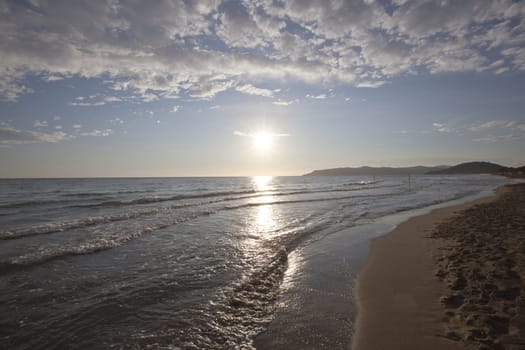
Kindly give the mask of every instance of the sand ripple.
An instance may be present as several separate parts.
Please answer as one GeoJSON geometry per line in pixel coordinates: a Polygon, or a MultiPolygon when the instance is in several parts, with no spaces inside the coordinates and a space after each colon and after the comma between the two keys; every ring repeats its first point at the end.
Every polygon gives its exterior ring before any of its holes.
{"type": "Polygon", "coordinates": [[[438,258],[440,266],[437,275],[448,285],[448,294],[441,299],[446,309],[444,320],[447,324],[446,338],[484,349],[525,349],[525,184],[506,186],[506,192],[495,201],[474,206],[459,213],[452,219],[437,226],[433,233],[434,237],[446,239],[446,246],[442,251],[443,255],[438,258]]]}

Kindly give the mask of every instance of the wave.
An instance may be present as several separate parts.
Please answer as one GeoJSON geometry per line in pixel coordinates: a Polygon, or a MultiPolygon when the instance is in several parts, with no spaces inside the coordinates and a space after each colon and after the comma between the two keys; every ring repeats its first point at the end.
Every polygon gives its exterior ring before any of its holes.
{"type": "MultiPolygon", "coordinates": [[[[78,219],[31,226],[15,229],[0,231],[0,240],[9,240],[45,234],[49,234],[61,232],[72,229],[87,227],[110,222],[129,220],[144,216],[157,214],[183,208],[210,205],[216,203],[271,196],[272,197],[318,193],[345,192],[350,192],[357,191],[357,189],[334,189],[332,190],[296,191],[275,193],[267,192],[263,193],[251,191],[245,191],[233,192],[236,194],[249,194],[251,195],[228,197],[204,202],[194,203],[184,203],[176,205],[137,209],[133,211],[109,215],[93,216],[78,219]]],[[[227,206],[216,210],[232,210],[241,208],[272,204],[282,204],[315,202],[348,199],[353,198],[360,198],[372,196],[382,196],[375,194],[369,195],[357,195],[323,198],[316,198],[253,203],[246,203],[234,206],[227,206]]],[[[118,201],[114,202],[105,202],[110,203],[114,206],[119,206],[123,202],[118,201]]],[[[210,196],[204,195],[195,195],[190,198],[205,198],[210,196]]],[[[217,197],[229,192],[218,192],[211,197],[217,197]]],[[[387,187],[397,187],[395,186],[384,186],[387,187]]]]}
{"type": "MultiPolygon", "coordinates": [[[[373,189],[382,188],[397,187],[400,185],[386,185],[379,187],[370,187],[364,188],[362,187],[349,189],[347,188],[329,188],[309,190],[300,190],[280,192],[272,191],[255,191],[253,190],[241,191],[216,192],[199,194],[178,195],[167,197],[154,197],[142,198],[126,201],[115,200],[100,203],[79,205],[73,207],[90,208],[97,208],[112,207],[129,206],[182,200],[208,198],[236,195],[246,195],[248,196],[230,197],[223,199],[226,200],[235,200],[267,196],[282,196],[306,194],[338,192],[359,191],[366,189],[373,189]]],[[[353,185],[368,185],[373,183],[353,183],[353,185]]],[[[344,186],[349,186],[349,184],[345,184],[344,186]]]]}
{"type": "Polygon", "coordinates": [[[365,185],[376,184],[382,182],[378,180],[363,181],[365,180],[362,181],[354,182],[345,183],[344,186],[348,186],[365,185]]]}
{"type": "MultiPolygon", "coordinates": [[[[217,292],[215,297],[205,306],[200,309],[190,310],[203,316],[201,317],[193,317],[191,322],[172,329],[169,338],[170,342],[181,348],[223,349],[228,348],[242,348],[251,349],[254,336],[261,332],[270,321],[280,292],[279,288],[288,264],[288,252],[284,246],[275,245],[264,249],[269,253],[261,264],[237,280],[217,292]]],[[[155,339],[157,345],[165,339],[155,339]]]]}
{"type": "Polygon", "coordinates": [[[367,212],[358,219],[373,220],[390,215],[396,214],[408,211],[421,209],[438,205],[461,199],[470,196],[480,193],[478,192],[480,191],[472,190],[458,193],[451,197],[447,198],[439,199],[435,199],[416,204],[408,204],[397,207],[384,210],[376,210],[372,212],[367,212]]]}
{"type": "MultiPolygon", "coordinates": [[[[258,267],[251,269],[235,280],[230,280],[213,293],[212,299],[200,304],[190,304],[183,309],[156,307],[155,303],[169,304],[171,299],[186,287],[178,279],[159,286],[160,279],[152,278],[145,283],[128,284],[126,289],[98,291],[87,299],[82,299],[64,313],[48,318],[47,323],[35,325],[41,329],[37,339],[33,338],[24,341],[32,348],[39,349],[53,348],[58,343],[63,347],[71,346],[70,339],[75,339],[75,345],[84,348],[100,347],[101,339],[107,339],[104,332],[108,329],[108,325],[124,319],[133,318],[140,322],[141,329],[150,330],[137,333],[123,331],[116,335],[112,334],[112,346],[140,348],[185,348],[220,349],[229,348],[250,348],[251,339],[270,321],[279,293],[279,287],[287,266],[287,250],[282,247],[264,247],[268,254],[258,267]],[[148,328],[152,324],[158,325],[159,318],[174,326],[163,328],[158,327],[148,328]],[[107,315],[101,322],[100,315],[107,315]]],[[[210,288],[215,286],[208,281],[204,281],[196,287],[210,288]]],[[[188,275],[188,280],[201,277],[188,275]]]]}
{"type": "Polygon", "coordinates": [[[165,228],[182,223],[201,216],[211,215],[215,211],[201,211],[183,217],[171,218],[159,223],[135,229],[127,229],[125,232],[121,231],[117,233],[110,228],[106,233],[97,237],[92,237],[90,241],[79,242],[77,241],[64,244],[48,246],[10,259],[6,261],[0,261],[0,272],[7,272],[40,264],[54,260],[66,258],[70,256],[74,256],[90,254],[118,247],[129,241],[165,228]]]}
{"type": "MultiPolygon", "coordinates": [[[[174,217],[170,216],[167,220],[156,224],[131,231],[127,230],[125,234],[120,234],[110,233],[106,235],[103,234],[88,241],[75,245],[62,245],[43,248],[35,252],[28,253],[6,261],[0,261],[0,270],[5,271],[21,268],[73,255],[81,255],[95,253],[100,251],[114,248],[120,246],[126,242],[146,234],[205,215],[210,215],[225,210],[231,210],[256,206],[293,203],[325,201],[355,198],[355,196],[350,197],[328,198],[306,200],[282,201],[267,203],[250,203],[237,206],[228,206],[192,213],[186,216],[174,217]]],[[[12,239],[54,232],[60,232],[71,229],[84,227],[114,221],[125,220],[138,217],[146,213],[136,212],[138,213],[128,213],[118,216],[98,217],[75,221],[51,224],[16,231],[2,232],[0,236],[3,239],[12,239]]],[[[290,228],[290,233],[283,232],[282,239],[293,236],[294,229],[290,228]]],[[[320,230],[318,226],[314,231],[320,230]]],[[[100,234],[101,230],[96,230],[100,234]]],[[[296,241],[297,237],[293,239],[296,241]]],[[[291,247],[291,245],[285,245],[291,247]]]]}
{"type": "Polygon", "coordinates": [[[0,240],[10,240],[39,235],[56,233],[68,230],[82,228],[112,222],[129,220],[144,216],[165,212],[171,210],[185,207],[190,205],[177,205],[179,206],[161,207],[143,210],[139,210],[111,215],[95,216],[82,218],[73,220],[36,225],[15,229],[0,231],[0,240]]]}
{"type": "Polygon", "coordinates": [[[190,327],[175,329],[171,339],[176,339],[176,344],[184,348],[188,347],[207,348],[233,348],[240,347],[252,348],[254,336],[258,334],[271,322],[276,306],[276,302],[279,297],[281,284],[288,265],[289,254],[300,245],[322,232],[328,234],[335,232],[342,228],[333,225],[329,218],[312,223],[316,220],[312,217],[308,217],[309,225],[297,225],[287,228],[282,228],[280,234],[277,239],[265,242],[261,247],[267,254],[258,254],[266,258],[247,273],[231,285],[223,288],[210,303],[209,307],[198,311],[206,317],[196,319],[190,327]]]}
{"type": "MultiPolygon", "coordinates": [[[[29,266],[68,256],[90,254],[120,246],[125,243],[140,236],[205,215],[209,215],[222,211],[269,205],[277,205],[345,200],[372,197],[376,198],[401,194],[402,193],[375,194],[355,194],[347,196],[297,199],[254,203],[246,203],[230,206],[223,206],[186,214],[182,216],[166,215],[164,220],[152,225],[131,230],[115,230],[114,226],[100,226],[93,230],[84,232],[85,237],[96,232],[97,237],[93,237],[86,241],[57,246],[50,246],[13,258],[8,261],[0,261],[0,270],[5,271],[29,266]]],[[[51,233],[58,232],[119,221],[134,219],[146,215],[155,214],[163,212],[167,213],[171,210],[188,206],[197,206],[202,204],[191,204],[186,205],[150,208],[144,210],[97,217],[91,217],[70,221],[48,224],[15,230],[0,232],[0,239],[6,240],[51,233]]],[[[332,226],[336,229],[338,222],[326,221],[317,225],[313,225],[298,232],[296,227],[304,227],[304,223],[280,228],[279,240],[286,249],[292,249],[308,236],[332,226]]],[[[213,202],[221,202],[228,199],[221,199],[213,202]]],[[[232,200],[238,197],[228,198],[232,200]]]]}
{"type": "Polygon", "coordinates": [[[255,207],[267,205],[277,205],[299,203],[304,203],[334,201],[340,200],[361,198],[372,197],[380,198],[381,197],[397,195],[404,193],[400,192],[398,193],[391,193],[379,195],[380,194],[360,195],[333,197],[314,198],[308,199],[288,200],[269,202],[247,203],[234,206],[229,206],[224,208],[224,210],[232,210],[249,207],[255,207]]]}
{"type": "MultiPolygon", "coordinates": [[[[0,240],[10,240],[45,234],[50,234],[62,232],[68,230],[92,226],[111,222],[129,220],[144,216],[157,214],[183,208],[203,206],[221,202],[238,200],[243,199],[256,197],[258,196],[243,196],[239,197],[231,197],[203,202],[195,203],[184,203],[176,205],[144,208],[126,212],[108,215],[93,216],[59,222],[35,225],[14,229],[0,231],[0,240]]],[[[115,206],[119,206],[116,202],[115,206]]]]}
{"type": "Polygon", "coordinates": [[[142,198],[126,201],[122,201],[116,200],[93,204],[79,205],[74,207],[92,207],[90,208],[99,207],[109,207],[128,206],[135,205],[156,203],[170,201],[174,201],[188,199],[194,199],[215,197],[222,196],[231,195],[252,194],[257,192],[253,190],[248,191],[239,191],[217,192],[198,194],[178,195],[167,197],[154,197],[142,198]]]}
{"type": "MultiPolygon", "coordinates": [[[[114,199],[96,203],[91,203],[83,204],[77,202],[89,200],[98,200],[114,198],[115,195],[145,193],[149,193],[149,191],[131,191],[109,192],[89,192],[71,193],[60,195],[69,199],[53,199],[33,200],[3,204],[0,205],[0,209],[5,209],[26,208],[38,206],[55,205],[61,205],[65,208],[109,208],[127,206],[142,205],[173,201],[210,198],[225,196],[240,195],[252,195],[256,197],[269,195],[276,196],[281,196],[331,192],[337,192],[356,191],[374,188],[382,188],[395,187],[400,185],[369,186],[380,183],[371,181],[360,181],[347,183],[340,185],[342,187],[322,187],[317,189],[299,190],[295,190],[279,192],[275,191],[263,191],[265,192],[251,190],[215,192],[192,194],[182,194],[165,197],[147,197],[128,200],[122,200],[114,199]],[[354,188],[347,188],[345,187],[358,186],[354,188]]],[[[249,196],[242,196],[231,200],[249,198],[249,196]]]]}
{"type": "Polygon", "coordinates": [[[49,199],[47,200],[34,200],[19,202],[10,203],[6,204],[1,204],[0,207],[2,209],[9,209],[39,206],[58,204],[71,203],[77,202],[74,200],[53,199],[49,199]]]}
{"type": "Polygon", "coordinates": [[[126,194],[147,193],[152,191],[142,190],[130,190],[128,191],[104,192],[87,192],[69,193],[61,194],[62,197],[88,197],[105,196],[112,195],[110,196],[126,194]]]}

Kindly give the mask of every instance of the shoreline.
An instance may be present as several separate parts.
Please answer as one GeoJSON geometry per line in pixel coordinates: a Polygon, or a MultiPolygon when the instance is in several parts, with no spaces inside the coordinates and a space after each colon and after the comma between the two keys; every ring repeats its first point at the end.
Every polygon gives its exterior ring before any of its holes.
{"type": "Polygon", "coordinates": [[[286,349],[298,347],[306,349],[326,348],[339,349],[350,349],[354,343],[356,329],[357,311],[356,284],[357,278],[365,266],[370,253],[370,246],[375,237],[383,237],[400,225],[413,218],[427,215],[437,210],[463,206],[482,201],[493,196],[495,189],[482,191],[482,192],[416,209],[394,213],[377,219],[370,223],[351,227],[328,236],[300,250],[300,254],[294,253],[289,257],[293,267],[297,264],[297,257],[304,265],[302,271],[293,268],[285,273],[283,294],[279,298],[275,316],[265,329],[254,338],[254,347],[258,349],[286,349]]]}
{"type": "Polygon", "coordinates": [[[477,205],[490,203],[499,199],[508,191],[508,187],[500,186],[494,195],[480,198],[466,203],[436,209],[429,213],[411,218],[402,223],[389,233],[374,239],[370,243],[370,251],[367,262],[358,277],[356,288],[356,300],[358,311],[352,349],[356,350],[367,349],[467,349],[474,348],[470,344],[461,342],[446,329],[447,322],[444,318],[445,308],[439,299],[448,294],[446,283],[435,277],[439,267],[437,259],[449,243],[444,237],[430,237],[438,225],[449,221],[458,214],[477,205]]]}

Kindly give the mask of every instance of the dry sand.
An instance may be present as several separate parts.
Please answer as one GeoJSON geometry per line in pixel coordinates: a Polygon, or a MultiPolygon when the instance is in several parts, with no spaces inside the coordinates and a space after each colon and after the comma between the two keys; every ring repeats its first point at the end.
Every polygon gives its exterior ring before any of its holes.
{"type": "Polygon", "coordinates": [[[393,232],[372,241],[369,259],[359,278],[357,286],[358,314],[356,334],[352,349],[357,350],[390,349],[525,349],[525,226],[525,185],[512,185],[499,189],[497,196],[481,199],[467,204],[439,209],[427,215],[413,218],[397,227],[393,232]]]}

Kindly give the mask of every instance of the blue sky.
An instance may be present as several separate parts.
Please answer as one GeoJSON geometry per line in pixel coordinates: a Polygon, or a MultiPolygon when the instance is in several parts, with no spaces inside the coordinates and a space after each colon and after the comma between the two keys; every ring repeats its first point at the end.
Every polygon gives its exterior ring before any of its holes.
{"type": "Polygon", "coordinates": [[[296,175],[322,168],[365,165],[396,166],[453,164],[473,160],[484,160],[512,166],[525,164],[525,3],[521,1],[426,1],[264,0],[242,1],[47,1],[0,1],[0,177],[146,176],[296,175]],[[271,140],[270,147],[258,147],[256,134],[264,131],[271,140]]]}

